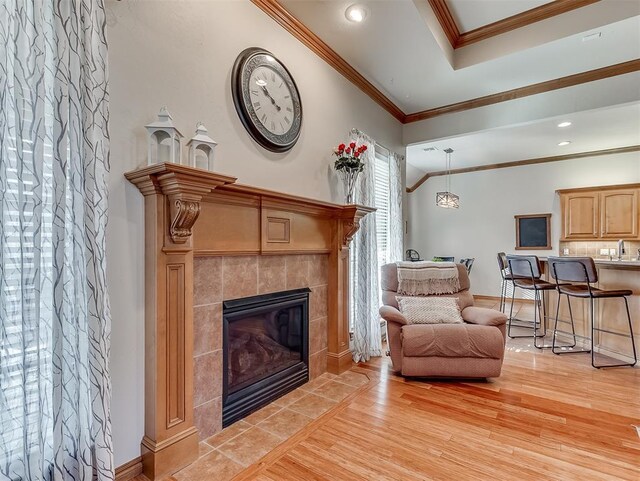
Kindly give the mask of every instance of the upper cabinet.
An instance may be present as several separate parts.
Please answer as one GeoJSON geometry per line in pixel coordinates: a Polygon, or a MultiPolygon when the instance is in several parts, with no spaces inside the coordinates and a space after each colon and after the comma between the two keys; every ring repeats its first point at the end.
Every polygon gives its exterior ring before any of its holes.
{"type": "Polygon", "coordinates": [[[600,193],[601,218],[600,223],[601,238],[634,238],[638,237],[638,211],[639,189],[622,189],[620,190],[604,191],[600,193]]]}
{"type": "Polygon", "coordinates": [[[567,193],[562,200],[563,208],[562,221],[563,219],[563,238],[568,239],[594,239],[598,238],[599,232],[599,198],[598,193],[587,192],[581,193],[567,193]]]}
{"type": "Polygon", "coordinates": [[[640,185],[594,187],[593,188],[560,190],[562,229],[562,240],[634,239],[640,238],[639,226],[640,216],[640,185]]]}

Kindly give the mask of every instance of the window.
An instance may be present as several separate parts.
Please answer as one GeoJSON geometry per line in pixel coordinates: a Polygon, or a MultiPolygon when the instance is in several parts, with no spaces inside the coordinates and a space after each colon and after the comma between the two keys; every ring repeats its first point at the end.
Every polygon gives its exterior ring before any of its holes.
{"type": "MultiPolygon", "coordinates": [[[[53,146],[50,135],[52,122],[52,112],[45,112],[45,121],[36,127],[32,121],[33,105],[25,99],[19,114],[8,113],[7,137],[3,137],[3,191],[0,198],[3,215],[1,229],[3,237],[0,246],[2,284],[0,288],[0,369],[0,386],[0,474],[11,472],[19,476],[31,453],[50,447],[52,432],[45,428],[51,421],[49,400],[44,394],[52,391],[51,345],[52,341],[49,324],[53,316],[51,301],[52,296],[51,269],[53,262],[52,228],[53,210],[52,164],[53,146]],[[33,155],[42,155],[44,164],[36,171],[38,162],[33,155]]],[[[51,459],[51,454],[46,452],[47,459],[51,459]]]]}
{"type": "MultiPolygon", "coordinates": [[[[375,217],[376,221],[377,271],[380,272],[380,267],[385,264],[391,261],[389,237],[390,227],[390,174],[389,151],[376,143],[375,149],[374,170],[375,175],[374,196],[375,217]]],[[[350,266],[351,272],[350,287],[352,294],[358,287],[354,274],[358,271],[358,260],[355,254],[355,250],[351,248],[350,257],[350,266]]],[[[355,302],[351,302],[349,321],[351,332],[353,329],[353,324],[355,317],[355,302]]],[[[381,291],[379,290],[379,300],[381,303],[381,291]]]]}
{"type": "Polygon", "coordinates": [[[389,248],[389,236],[390,220],[389,216],[390,186],[390,177],[389,154],[387,150],[380,146],[376,145],[375,166],[375,198],[376,218],[377,240],[378,262],[378,268],[390,261],[389,248]]]}

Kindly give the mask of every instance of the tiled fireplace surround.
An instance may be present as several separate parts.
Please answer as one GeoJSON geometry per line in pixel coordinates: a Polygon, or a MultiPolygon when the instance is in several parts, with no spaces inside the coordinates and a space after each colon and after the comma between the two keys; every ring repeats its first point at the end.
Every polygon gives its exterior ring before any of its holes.
{"type": "Polygon", "coordinates": [[[201,440],[208,438],[222,429],[222,301],[275,292],[306,287],[311,288],[309,312],[309,360],[310,378],[314,379],[326,371],[327,339],[327,307],[328,255],[271,255],[194,257],[194,421],[201,440]]]}

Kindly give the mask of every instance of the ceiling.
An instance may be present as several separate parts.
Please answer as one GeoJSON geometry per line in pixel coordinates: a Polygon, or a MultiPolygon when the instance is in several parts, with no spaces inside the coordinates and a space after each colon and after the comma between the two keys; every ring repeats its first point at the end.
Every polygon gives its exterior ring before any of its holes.
{"type": "MultiPolygon", "coordinates": [[[[394,104],[395,112],[382,102],[383,106],[404,123],[440,115],[452,104],[462,104],[462,109],[475,108],[478,98],[493,96],[500,102],[514,98],[510,92],[539,84],[612,67],[614,71],[626,62],[627,72],[636,72],[640,63],[640,0],[272,0],[252,0],[257,3],[277,3],[367,80],[384,97],[394,104]],[[363,23],[354,23],[345,18],[345,9],[355,3],[365,7],[367,15],[363,23]]],[[[453,169],[640,145],[640,102],[574,113],[569,117],[559,117],[466,134],[458,137],[434,140],[427,125],[424,129],[424,142],[407,146],[407,186],[412,186],[427,173],[444,170],[444,148],[454,148],[453,169]],[[572,127],[560,130],[556,124],[562,120],[572,120],[572,127]],[[557,143],[569,139],[571,144],[561,147],[557,143]],[[430,146],[440,150],[425,152],[430,146]]],[[[585,77],[604,98],[608,87],[606,82],[588,73],[585,77]]],[[[363,85],[358,86],[379,102],[363,85]]],[[[612,75],[627,75],[621,69],[612,75]]]]}
{"type": "Polygon", "coordinates": [[[495,22],[540,6],[549,3],[549,0],[519,0],[515,1],[495,0],[447,0],[447,4],[450,11],[454,18],[460,32],[467,32],[485,25],[495,22]]]}
{"type": "MultiPolygon", "coordinates": [[[[546,119],[535,123],[529,123],[412,145],[407,147],[407,161],[415,168],[425,173],[445,170],[445,148],[453,149],[451,169],[457,169],[492,164],[600,150],[636,145],[640,145],[640,102],[614,107],[576,113],[569,115],[546,119]],[[572,121],[571,126],[560,129],[557,124],[564,121],[572,121]],[[569,140],[571,144],[564,146],[557,146],[558,142],[569,140]],[[424,150],[434,148],[438,150],[424,150]]],[[[407,180],[408,187],[416,183],[421,176],[419,172],[415,172],[407,180]]]]}
{"type": "MultiPolygon", "coordinates": [[[[280,4],[318,36],[392,101],[406,114],[468,100],[619,63],[640,58],[640,1],[615,0],[613,5],[605,0],[538,23],[550,26],[544,39],[560,37],[556,40],[532,46],[506,34],[459,49],[452,54],[437,38],[436,31],[425,21],[423,9],[429,8],[428,0],[391,0],[361,1],[368,11],[366,20],[358,25],[345,19],[345,10],[354,0],[279,0],[280,4]],[[612,18],[624,19],[586,30],[584,18],[580,17],[588,9],[602,8],[608,5],[608,9],[590,16],[589,21],[610,22],[612,18]],[[466,54],[468,67],[456,69],[451,55],[466,54]],[[505,51],[498,58],[487,58],[482,49],[487,41],[486,49],[492,52],[505,51]],[[592,32],[602,32],[600,39],[584,42],[582,38],[592,32]],[[497,46],[496,42],[503,38],[510,41],[508,46],[497,46]],[[580,32],[564,36],[562,30],[569,30],[580,32]],[[469,61],[470,51],[477,60],[469,61]]],[[[458,18],[462,29],[509,16],[546,2],[528,0],[448,0],[452,15],[458,18]]]]}

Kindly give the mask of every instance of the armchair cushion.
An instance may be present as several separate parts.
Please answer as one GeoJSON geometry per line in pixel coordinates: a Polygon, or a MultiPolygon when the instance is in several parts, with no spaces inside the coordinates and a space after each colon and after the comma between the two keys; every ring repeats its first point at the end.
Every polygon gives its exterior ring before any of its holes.
{"type": "Polygon", "coordinates": [[[427,297],[406,297],[398,296],[399,309],[406,319],[409,324],[432,324],[455,323],[459,324],[464,323],[462,319],[456,298],[435,296],[427,297]]]}
{"type": "Polygon", "coordinates": [[[462,310],[462,318],[467,322],[473,324],[487,326],[495,326],[497,327],[505,324],[508,318],[505,314],[499,311],[492,309],[470,306],[462,310]]]}
{"type": "Polygon", "coordinates": [[[501,359],[504,351],[504,343],[502,335],[498,329],[488,329],[482,326],[463,324],[410,324],[402,327],[402,348],[404,357],[431,357],[454,358],[480,358],[501,359]]]}

